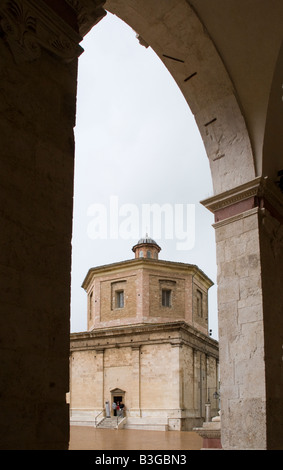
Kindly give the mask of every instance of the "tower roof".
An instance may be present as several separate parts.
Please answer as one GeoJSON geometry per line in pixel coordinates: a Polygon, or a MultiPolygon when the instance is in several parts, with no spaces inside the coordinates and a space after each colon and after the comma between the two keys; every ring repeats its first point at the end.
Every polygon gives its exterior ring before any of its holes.
{"type": "Polygon", "coordinates": [[[132,251],[135,253],[136,257],[144,257],[144,253],[141,250],[138,254],[138,249],[141,248],[149,249],[151,251],[147,251],[147,253],[146,257],[152,257],[157,258],[161,248],[157,243],[156,241],[151,238],[150,238],[147,233],[146,236],[138,240],[137,244],[133,246],[132,251]]]}
{"type": "Polygon", "coordinates": [[[158,245],[155,240],[154,240],[148,236],[148,234],[146,234],[146,236],[143,238],[139,239],[139,242],[138,240],[137,245],[142,244],[154,244],[158,246],[158,245]]]}

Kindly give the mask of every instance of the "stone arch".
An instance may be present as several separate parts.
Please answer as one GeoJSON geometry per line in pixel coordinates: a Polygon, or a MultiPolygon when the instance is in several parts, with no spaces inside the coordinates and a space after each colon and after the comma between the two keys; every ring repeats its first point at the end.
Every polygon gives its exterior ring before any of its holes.
{"type": "Polygon", "coordinates": [[[282,161],[282,141],[271,141],[275,124],[282,133],[279,120],[282,115],[282,48],[275,67],[275,62],[282,40],[283,8],[281,0],[255,2],[250,1],[168,0],[153,2],[149,0],[37,0],[5,0],[0,3],[0,70],[1,80],[0,107],[2,199],[1,218],[1,283],[2,295],[1,330],[2,370],[1,397],[5,410],[2,417],[1,449],[67,449],[69,434],[69,413],[65,395],[69,389],[69,321],[74,142],[77,66],[77,58],[82,51],[78,44],[91,27],[104,16],[103,5],[135,29],[145,43],[149,43],[171,72],[191,107],[204,140],[211,167],[215,196],[204,204],[216,214],[216,240],[218,244],[220,344],[220,362],[228,365],[221,375],[221,440],[224,449],[282,449],[283,422],[277,418],[283,414],[283,391],[278,378],[282,376],[283,291],[282,287],[283,244],[282,240],[283,196],[269,176],[275,177],[277,163],[282,161]],[[225,67],[217,51],[228,61],[232,50],[238,59],[225,67]],[[215,21],[210,38],[202,24],[207,26],[211,18],[215,21]],[[246,32],[238,48],[238,40],[244,19],[246,32]],[[262,167],[263,124],[265,123],[264,159],[262,167]],[[198,5],[203,24],[190,4],[198,5]],[[247,72],[253,83],[246,88],[247,72]],[[253,138],[252,148],[245,121],[253,138]],[[251,93],[258,77],[257,93],[251,93]],[[254,154],[258,158],[256,180],[254,154]],[[233,33],[227,42],[227,32],[231,28],[233,33]],[[252,58],[255,66],[248,72],[252,58]],[[233,28],[235,14],[238,21],[233,28]],[[263,47],[258,48],[258,37],[263,47]]]}
{"type": "Polygon", "coordinates": [[[180,1],[160,2],[153,7],[150,2],[135,1],[130,3],[124,0],[106,0],[105,9],[119,17],[135,30],[142,45],[150,45],[172,75],[183,94],[194,116],[204,143],[210,163],[214,192],[219,193],[225,191],[254,179],[255,175],[255,168],[252,148],[248,132],[238,99],[232,82],[214,44],[194,10],[186,0],[180,1]]]}

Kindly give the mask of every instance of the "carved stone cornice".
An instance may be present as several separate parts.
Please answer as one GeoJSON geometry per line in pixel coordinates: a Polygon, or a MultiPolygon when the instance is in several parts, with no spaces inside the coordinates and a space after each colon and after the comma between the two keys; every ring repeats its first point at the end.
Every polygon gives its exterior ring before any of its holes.
{"type": "Polygon", "coordinates": [[[134,351],[139,349],[146,345],[168,344],[173,348],[189,347],[197,351],[208,355],[218,360],[218,342],[212,338],[202,333],[190,325],[182,321],[175,321],[177,322],[133,324],[120,327],[120,326],[107,327],[102,329],[95,329],[91,331],[70,334],[70,348],[71,352],[75,351],[92,350],[99,351],[113,349],[119,345],[120,348],[130,348],[134,351]]]}
{"type": "Polygon", "coordinates": [[[205,200],[201,201],[201,204],[205,206],[209,210],[214,213],[221,209],[225,208],[229,206],[254,196],[257,195],[261,179],[262,178],[256,178],[255,180],[251,181],[240,186],[211,197],[205,200]]]}
{"type": "Polygon", "coordinates": [[[18,63],[36,60],[40,57],[42,49],[46,50],[65,61],[70,61],[78,57],[83,51],[79,43],[83,38],[71,27],[51,8],[43,0],[3,0],[0,5],[0,32],[2,29],[2,36],[8,44],[16,62],[18,63]]]}
{"type": "Polygon", "coordinates": [[[209,210],[215,214],[215,221],[217,222],[234,217],[240,214],[256,208],[267,209],[280,221],[283,217],[283,195],[273,181],[267,177],[259,177],[251,181],[242,185],[202,201],[200,202],[209,210]]]}

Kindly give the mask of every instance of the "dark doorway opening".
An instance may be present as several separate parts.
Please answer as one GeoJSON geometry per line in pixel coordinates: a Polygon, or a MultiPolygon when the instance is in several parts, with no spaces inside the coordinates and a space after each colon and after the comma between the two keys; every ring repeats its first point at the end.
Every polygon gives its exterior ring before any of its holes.
{"type": "Polygon", "coordinates": [[[121,402],[122,400],[122,396],[114,396],[114,400],[116,403],[117,405],[117,402],[121,402]]]}
{"type": "MultiPolygon", "coordinates": [[[[113,399],[113,403],[114,401],[117,405],[119,402],[119,405],[122,400],[123,398],[120,394],[119,396],[115,395],[113,399]]],[[[114,414],[114,416],[117,416],[117,411],[115,410],[113,410],[114,414]]]]}

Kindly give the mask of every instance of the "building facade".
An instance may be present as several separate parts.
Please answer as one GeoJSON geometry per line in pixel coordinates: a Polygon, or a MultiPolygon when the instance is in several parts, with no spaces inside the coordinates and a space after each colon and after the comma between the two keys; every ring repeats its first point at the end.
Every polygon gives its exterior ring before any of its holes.
{"type": "Polygon", "coordinates": [[[218,403],[214,393],[218,391],[218,343],[208,335],[208,290],[213,283],[197,266],[183,263],[158,260],[160,248],[153,239],[146,238],[140,240],[133,248],[135,255],[133,259],[89,269],[82,286],[88,295],[88,332],[71,334],[71,377],[70,394],[71,424],[93,424],[97,416],[103,416],[106,402],[123,401],[127,419],[125,427],[134,428],[169,430],[189,430],[201,423],[205,415],[205,404],[210,401],[212,412],[217,413],[218,403]]]}
{"type": "Polygon", "coordinates": [[[213,184],[213,197],[202,202],[215,216],[218,298],[218,313],[221,377],[221,443],[224,450],[282,449],[283,415],[282,359],[283,303],[283,251],[282,136],[283,0],[268,0],[241,2],[234,0],[174,0],[159,2],[140,0],[4,0],[0,2],[1,106],[0,114],[2,195],[1,226],[1,364],[1,449],[67,449],[69,441],[69,406],[65,401],[69,388],[70,275],[71,271],[74,159],[74,129],[76,118],[78,56],[82,53],[81,41],[109,11],[127,23],[154,51],[170,72],[193,113],[209,159],[213,184]]]}

